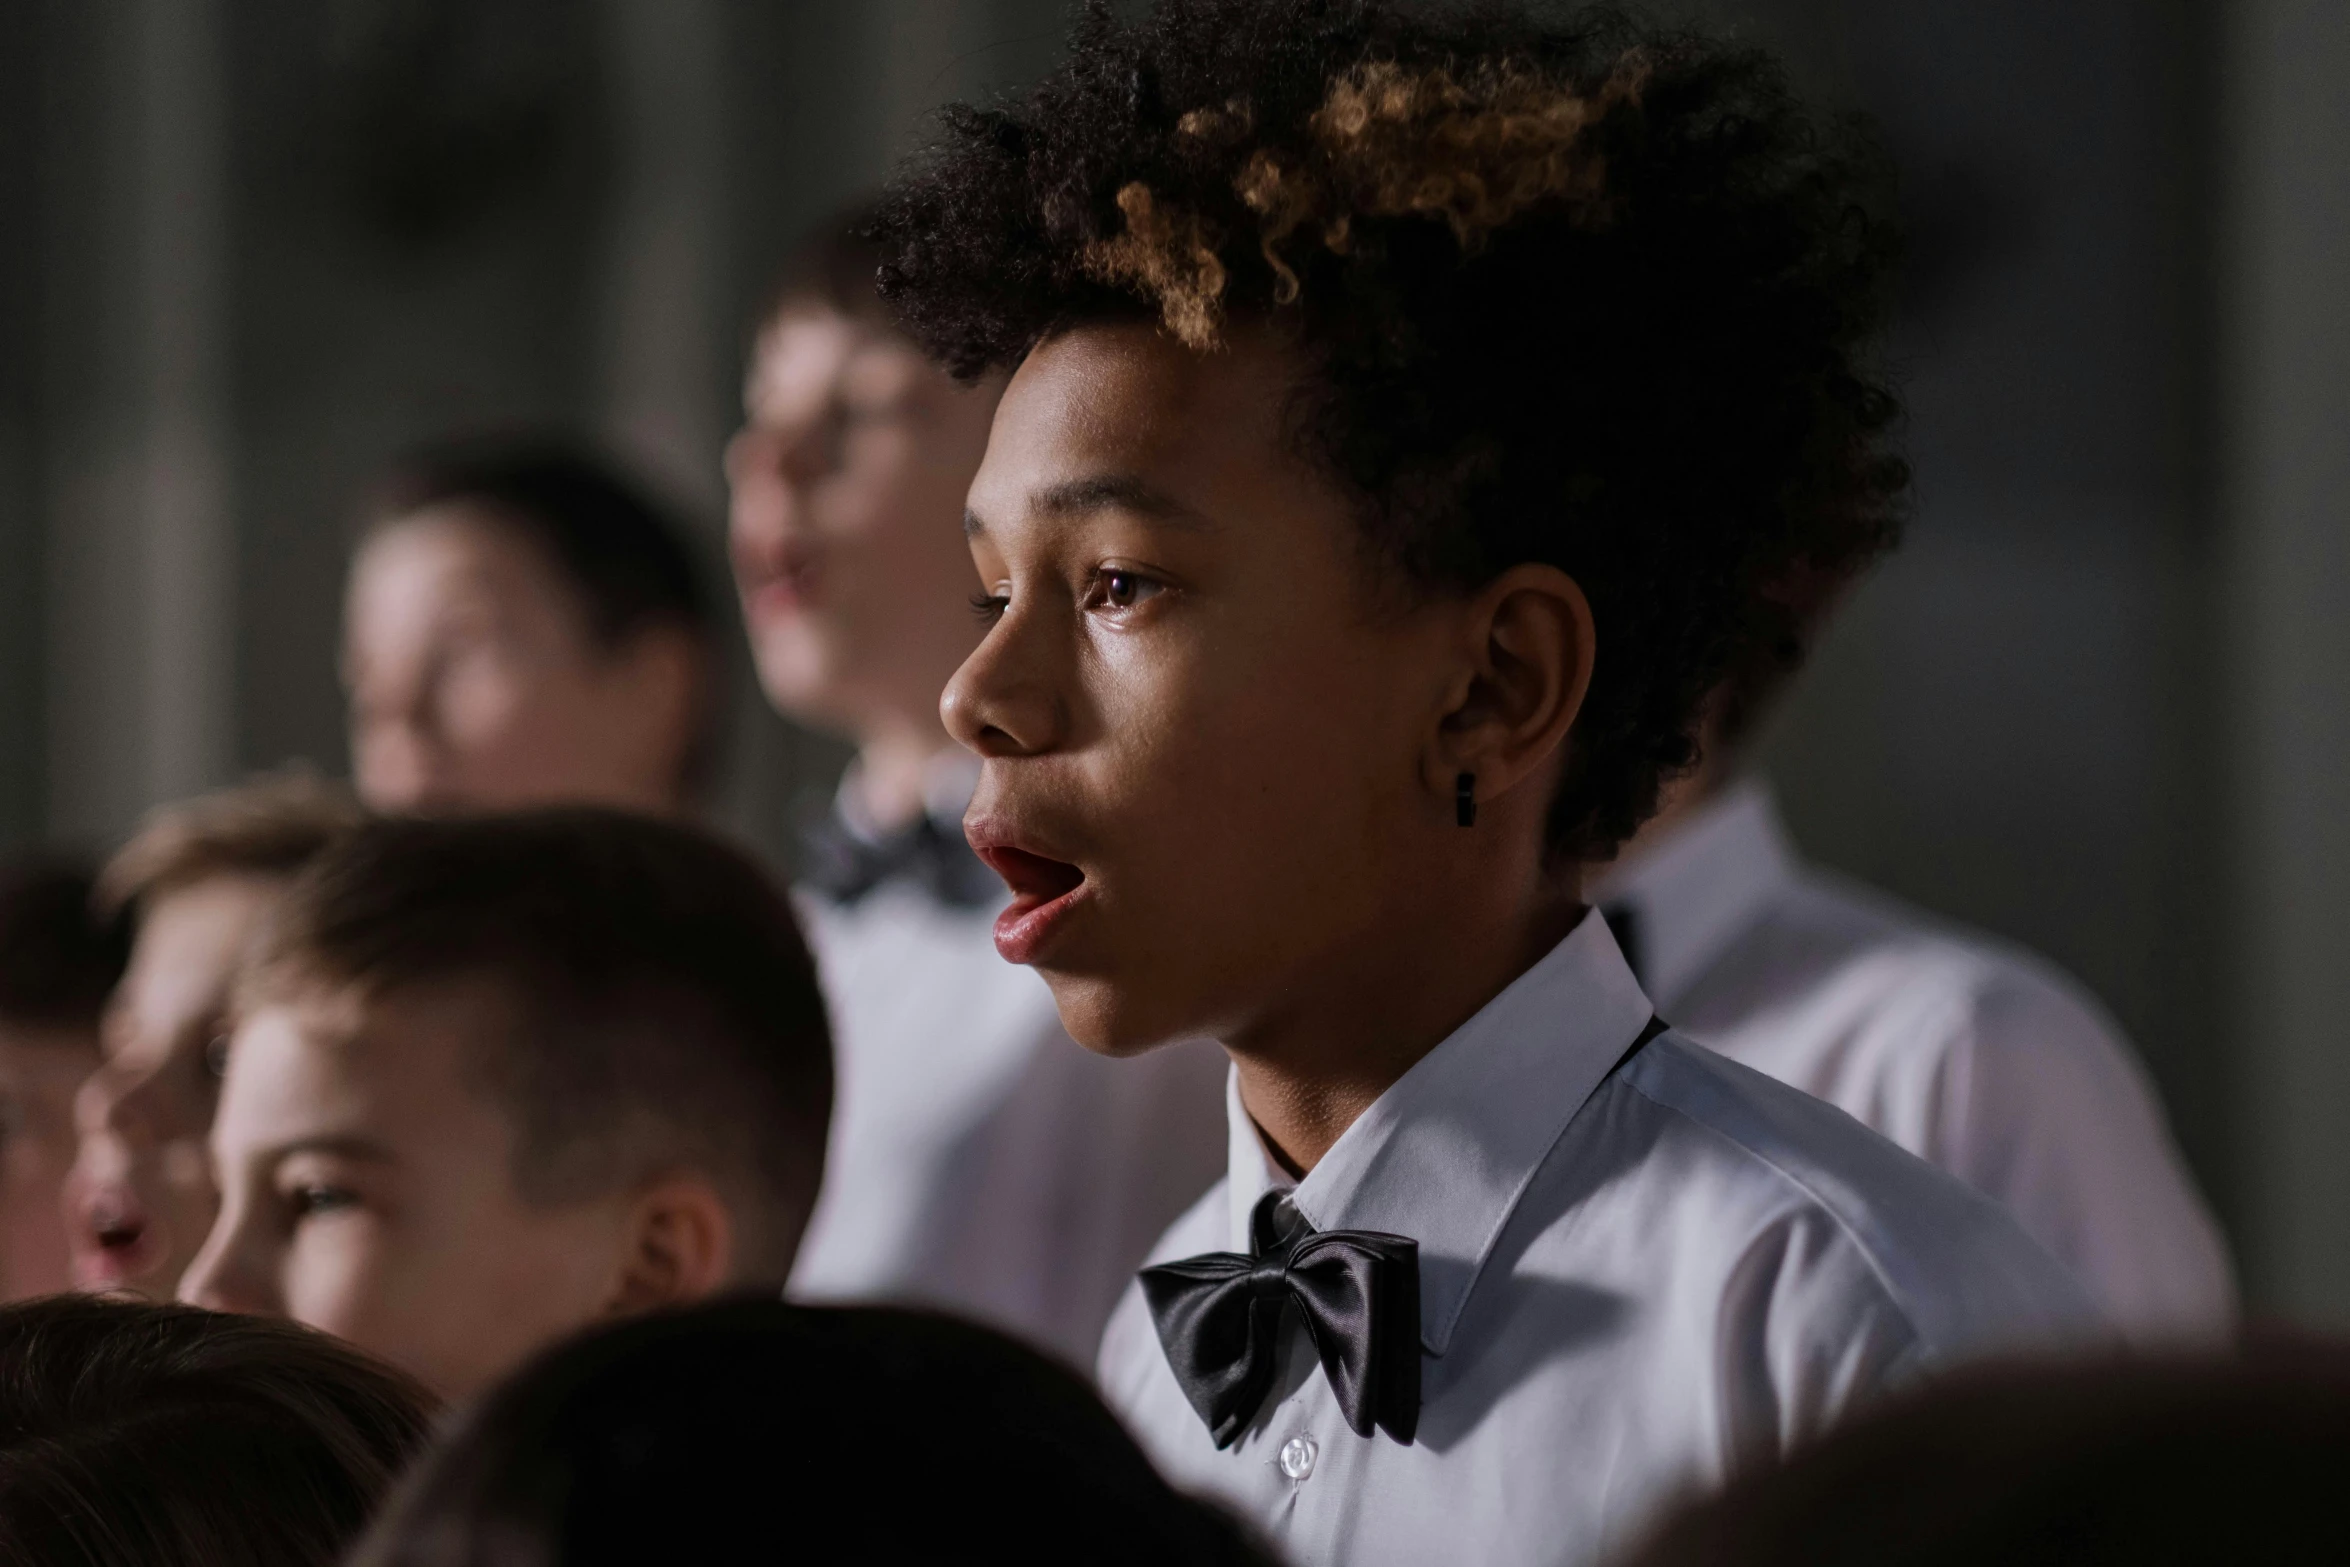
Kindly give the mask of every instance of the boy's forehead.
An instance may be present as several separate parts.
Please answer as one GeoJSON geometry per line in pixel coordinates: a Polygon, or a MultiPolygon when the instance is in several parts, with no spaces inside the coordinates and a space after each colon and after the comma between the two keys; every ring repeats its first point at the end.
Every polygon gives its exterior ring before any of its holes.
{"type": "Polygon", "coordinates": [[[984,518],[1025,510],[1035,493],[1113,475],[1143,479],[1173,498],[1219,476],[1284,466],[1282,407],[1294,370],[1285,354],[1265,334],[1237,333],[1225,347],[1207,354],[1189,349],[1148,323],[1119,323],[1070,329],[1039,343],[1014,374],[999,406],[985,462],[973,487],[973,509],[984,518]]]}
{"type": "Polygon", "coordinates": [[[238,1025],[232,1047],[224,1115],[230,1103],[272,1122],[317,1116],[428,1117],[466,1095],[477,1056],[515,1023],[512,1006],[501,987],[462,979],[373,989],[359,985],[300,980],[253,1006],[238,1025]]]}

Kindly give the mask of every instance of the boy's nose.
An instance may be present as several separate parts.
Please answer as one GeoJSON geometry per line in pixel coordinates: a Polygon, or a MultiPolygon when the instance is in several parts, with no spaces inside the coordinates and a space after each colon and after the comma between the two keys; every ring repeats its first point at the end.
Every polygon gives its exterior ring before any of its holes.
{"type": "Polygon", "coordinates": [[[999,621],[949,681],[940,698],[941,720],[955,741],[980,756],[990,758],[1042,754],[1060,745],[1066,729],[1066,707],[1054,688],[1026,665],[1032,656],[1023,646],[1020,631],[1008,617],[999,621]]]}
{"type": "Polygon", "coordinates": [[[178,1300],[217,1311],[251,1314],[273,1314],[276,1307],[259,1285],[257,1272],[246,1265],[238,1250],[236,1229],[225,1210],[207,1240],[176,1286],[178,1300]]]}
{"type": "Polygon", "coordinates": [[[85,1139],[108,1135],[128,1141],[156,1142],[151,1118],[154,1096],[150,1085],[153,1074],[111,1062],[102,1063],[78,1088],[74,1103],[76,1130],[85,1139]]]}

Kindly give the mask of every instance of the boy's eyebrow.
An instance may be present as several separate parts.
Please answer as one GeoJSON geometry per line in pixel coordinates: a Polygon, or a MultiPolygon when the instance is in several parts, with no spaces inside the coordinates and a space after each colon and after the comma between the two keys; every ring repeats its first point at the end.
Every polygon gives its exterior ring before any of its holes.
{"type": "Polygon", "coordinates": [[[1029,504],[1033,510],[1046,515],[1065,515],[1114,508],[1131,512],[1156,520],[1189,525],[1205,524],[1206,517],[1138,475],[1110,473],[1057,483],[1032,493],[1029,504]]]}
{"type": "Polygon", "coordinates": [[[356,1134],[327,1134],[293,1140],[270,1149],[269,1162],[275,1163],[300,1154],[327,1154],[364,1161],[386,1163],[395,1161],[396,1155],[386,1144],[356,1134]]]}
{"type": "MultiPolygon", "coordinates": [[[[1114,508],[1156,521],[1190,527],[1206,526],[1208,519],[1201,513],[1138,475],[1110,473],[1057,483],[1032,492],[1029,501],[1030,510],[1045,516],[1067,516],[1114,508]]],[[[966,509],[964,516],[965,537],[977,537],[987,532],[985,522],[976,512],[966,509]]]]}

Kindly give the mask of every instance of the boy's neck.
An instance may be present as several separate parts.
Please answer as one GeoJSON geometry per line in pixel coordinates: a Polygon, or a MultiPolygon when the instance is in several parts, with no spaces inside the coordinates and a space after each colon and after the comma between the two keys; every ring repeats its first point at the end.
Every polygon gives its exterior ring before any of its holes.
{"type": "Polygon", "coordinates": [[[1447,908],[1378,944],[1349,948],[1342,970],[1311,976],[1281,1009],[1224,1043],[1235,1064],[1241,1100],[1275,1161],[1299,1178],[1314,1167],[1353,1121],[1420,1060],[1567,937],[1582,916],[1579,876],[1571,871],[1545,880],[1507,908],[1447,908]]]}

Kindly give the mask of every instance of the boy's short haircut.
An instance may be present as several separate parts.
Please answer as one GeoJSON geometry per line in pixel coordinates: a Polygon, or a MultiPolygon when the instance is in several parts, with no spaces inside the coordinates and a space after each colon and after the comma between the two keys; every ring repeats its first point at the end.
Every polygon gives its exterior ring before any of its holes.
{"type": "Polygon", "coordinates": [[[406,1377],[330,1337],[286,1322],[171,1305],[65,1295],[0,1307],[0,1561],[59,1567],[175,1567],[229,1561],[331,1567],[430,1434],[431,1396],[406,1377]]]}
{"type": "Polygon", "coordinates": [[[398,458],[374,486],[362,511],[363,534],[371,534],[429,508],[461,504],[477,507],[514,529],[543,556],[580,606],[594,647],[616,652],[641,632],[660,626],[684,631],[704,650],[705,678],[696,728],[681,762],[681,783],[690,790],[704,785],[714,764],[721,707],[717,685],[723,662],[712,601],[682,523],[616,466],[574,444],[549,436],[482,435],[419,446],[398,458]]]}
{"type": "Polygon", "coordinates": [[[789,907],[768,877],[742,854],[696,829],[609,809],[562,808],[469,819],[374,821],[319,858],[277,907],[239,988],[239,1010],[321,988],[377,995],[409,986],[484,980],[511,1010],[494,1049],[467,1065],[476,1085],[510,1117],[516,1133],[515,1190],[528,1201],[559,1206],[676,1169],[709,1175],[735,1210],[738,1252],[759,1276],[787,1268],[821,1173],[833,1091],[829,1031],[813,965],[789,907]]]}
{"type": "Polygon", "coordinates": [[[884,1307],[811,1307],[747,1298],[626,1321],[557,1345],[486,1396],[412,1474],[351,1558],[353,1567],[452,1567],[458,1563],[804,1561],[888,1567],[959,1560],[1156,1567],[1271,1567],[1230,1519],[1165,1482],[1081,1375],[985,1327],[946,1316],[884,1307]]]}
{"type": "Polygon", "coordinates": [[[2350,1462],[2350,1356],[2339,1343],[2315,1339],[2254,1344],[2222,1356],[2101,1358],[2066,1366],[2034,1361],[1964,1370],[1896,1398],[1784,1458],[1745,1465],[1726,1487],[1667,1519],[1623,1567],[2085,1567],[2138,1567],[2155,1562],[2312,1562],[2350,1560],[2350,1516],[2337,1489],[2350,1462]]]}
{"type": "Polygon", "coordinates": [[[0,866],[0,1023],[31,1029],[93,1030],[128,960],[128,924],[119,911],[102,912],[97,908],[94,871],[80,860],[44,856],[0,866]]]}
{"type": "Polygon", "coordinates": [[[794,310],[827,311],[897,331],[895,316],[880,294],[876,277],[885,255],[872,230],[879,214],[875,200],[869,197],[838,209],[802,236],[788,254],[756,324],[761,328],[794,310]]]}
{"type": "Polygon", "coordinates": [[[135,915],[159,896],[217,876],[290,877],[365,819],[365,812],[347,788],[306,771],[288,770],[156,809],[99,873],[95,895],[101,911],[135,915]]]}
{"type": "Polygon", "coordinates": [[[1233,323],[1268,323],[1297,353],[1291,444],[1354,497],[1372,558],[1423,592],[1468,590],[1521,562],[1550,562],[1575,577],[1592,603],[1600,646],[1547,830],[1558,860],[1606,858],[1653,811],[1663,777],[1693,764],[1702,703],[1736,671],[1785,657],[1799,629],[1783,588],[1805,572],[1849,576],[1895,538],[1909,471],[1890,446],[1899,404],[1867,359],[1890,310],[1890,170],[1863,124],[1807,111],[1769,56],[1588,11],[1556,24],[1495,7],[1441,13],[1373,0],[1165,0],[1131,24],[1089,5],[1066,64],[1015,104],[948,110],[946,139],[884,201],[882,289],[914,337],[963,377],[1012,366],[1048,334],[1089,323],[1149,320],[1192,347],[1212,347],[1233,323]]]}

